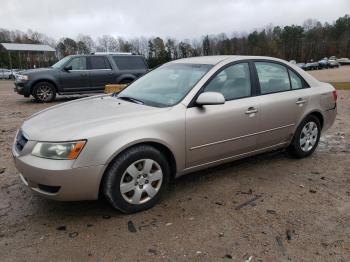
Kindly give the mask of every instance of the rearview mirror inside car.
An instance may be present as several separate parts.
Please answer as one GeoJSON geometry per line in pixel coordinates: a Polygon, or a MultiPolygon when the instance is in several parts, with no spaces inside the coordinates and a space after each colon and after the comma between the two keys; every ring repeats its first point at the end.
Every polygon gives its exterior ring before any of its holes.
{"type": "Polygon", "coordinates": [[[204,92],[199,95],[196,101],[196,104],[199,105],[216,105],[223,104],[225,103],[225,99],[223,95],[221,93],[215,92],[204,92]]]}

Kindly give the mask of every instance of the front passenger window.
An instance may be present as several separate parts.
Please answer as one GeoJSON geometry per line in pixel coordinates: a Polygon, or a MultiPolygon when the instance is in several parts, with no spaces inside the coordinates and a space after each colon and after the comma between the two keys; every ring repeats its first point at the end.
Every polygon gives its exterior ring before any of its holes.
{"type": "Polygon", "coordinates": [[[66,65],[68,66],[72,66],[72,70],[86,70],[86,57],[75,57],[66,65]]]}
{"type": "Polygon", "coordinates": [[[251,91],[250,74],[249,67],[248,63],[241,63],[239,64],[231,65],[223,70],[212,79],[209,83],[204,89],[204,92],[217,92],[222,93],[226,101],[241,98],[247,97],[251,95],[251,91]]]}

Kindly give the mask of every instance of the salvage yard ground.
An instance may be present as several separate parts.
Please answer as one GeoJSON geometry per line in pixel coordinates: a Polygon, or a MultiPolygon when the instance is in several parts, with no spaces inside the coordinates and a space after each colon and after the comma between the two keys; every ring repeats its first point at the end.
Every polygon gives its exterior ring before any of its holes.
{"type": "MultiPolygon", "coordinates": [[[[131,215],[124,215],[111,209],[109,205],[101,201],[68,203],[51,201],[35,196],[22,185],[12,161],[10,150],[16,130],[25,118],[41,109],[72,99],[63,97],[53,104],[38,104],[13,93],[13,82],[0,80],[0,169],[0,261],[225,261],[245,261],[251,257],[251,261],[350,261],[350,91],[338,90],[338,114],[335,125],[324,136],[314,155],[306,159],[299,160],[291,159],[282,151],[273,152],[213,168],[180,178],[172,186],[161,203],[151,210],[131,215]]],[[[350,82],[350,66],[337,69],[323,70],[309,72],[323,81],[336,82],[350,82]]]]}

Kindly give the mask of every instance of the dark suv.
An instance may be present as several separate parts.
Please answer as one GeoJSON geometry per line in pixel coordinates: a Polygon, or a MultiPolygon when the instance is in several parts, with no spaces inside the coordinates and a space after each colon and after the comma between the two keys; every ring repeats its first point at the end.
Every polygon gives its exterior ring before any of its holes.
{"type": "Polygon", "coordinates": [[[145,73],[148,69],[144,56],[128,54],[93,54],[91,55],[72,55],[64,58],[49,68],[37,69],[22,71],[17,74],[15,80],[15,92],[29,98],[30,94],[39,102],[49,102],[54,100],[57,94],[81,94],[103,92],[106,84],[126,84],[131,82],[145,73]]]}

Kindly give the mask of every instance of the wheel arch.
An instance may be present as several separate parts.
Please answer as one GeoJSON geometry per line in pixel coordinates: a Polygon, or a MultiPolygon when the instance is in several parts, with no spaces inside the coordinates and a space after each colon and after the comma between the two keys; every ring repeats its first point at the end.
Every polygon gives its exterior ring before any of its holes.
{"type": "Polygon", "coordinates": [[[57,94],[58,92],[58,87],[56,82],[51,79],[47,79],[45,78],[43,79],[38,79],[33,82],[30,89],[30,94],[32,94],[33,89],[35,86],[36,85],[41,82],[47,82],[53,85],[56,91],[57,94]]]}
{"type": "Polygon", "coordinates": [[[300,120],[296,123],[293,135],[294,135],[294,134],[301,123],[308,117],[312,115],[318,118],[319,122],[320,120],[321,129],[322,131],[324,124],[324,117],[321,111],[315,110],[308,112],[304,114],[302,118],[300,118],[300,120]]]}
{"type": "Polygon", "coordinates": [[[168,146],[158,141],[139,141],[127,146],[121,150],[111,157],[108,162],[100,180],[99,189],[99,198],[104,195],[103,194],[102,190],[107,171],[115,159],[125,152],[131,148],[143,145],[147,145],[151,146],[155,148],[165,155],[166,158],[169,164],[171,171],[171,179],[174,179],[176,175],[177,171],[177,165],[174,153],[172,152],[168,146]]]}
{"type": "Polygon", "coordinates": [[[317,111],[314,111],[310,113],[305,117],[312,115],[316,117],[320,121],[321,129],[322,131],[324,124],[324,117],[321,112],[317,111]]]}
{"type": "Polygon", "coordinates": [[[123,76],[122,74],[119,78],[118,76],[117,83],[121,83],[121,82],[126,80],[130,80],[130,83],[134,81],[136,78],[136,76],[131,74],[124,74],[123,76]]]}

